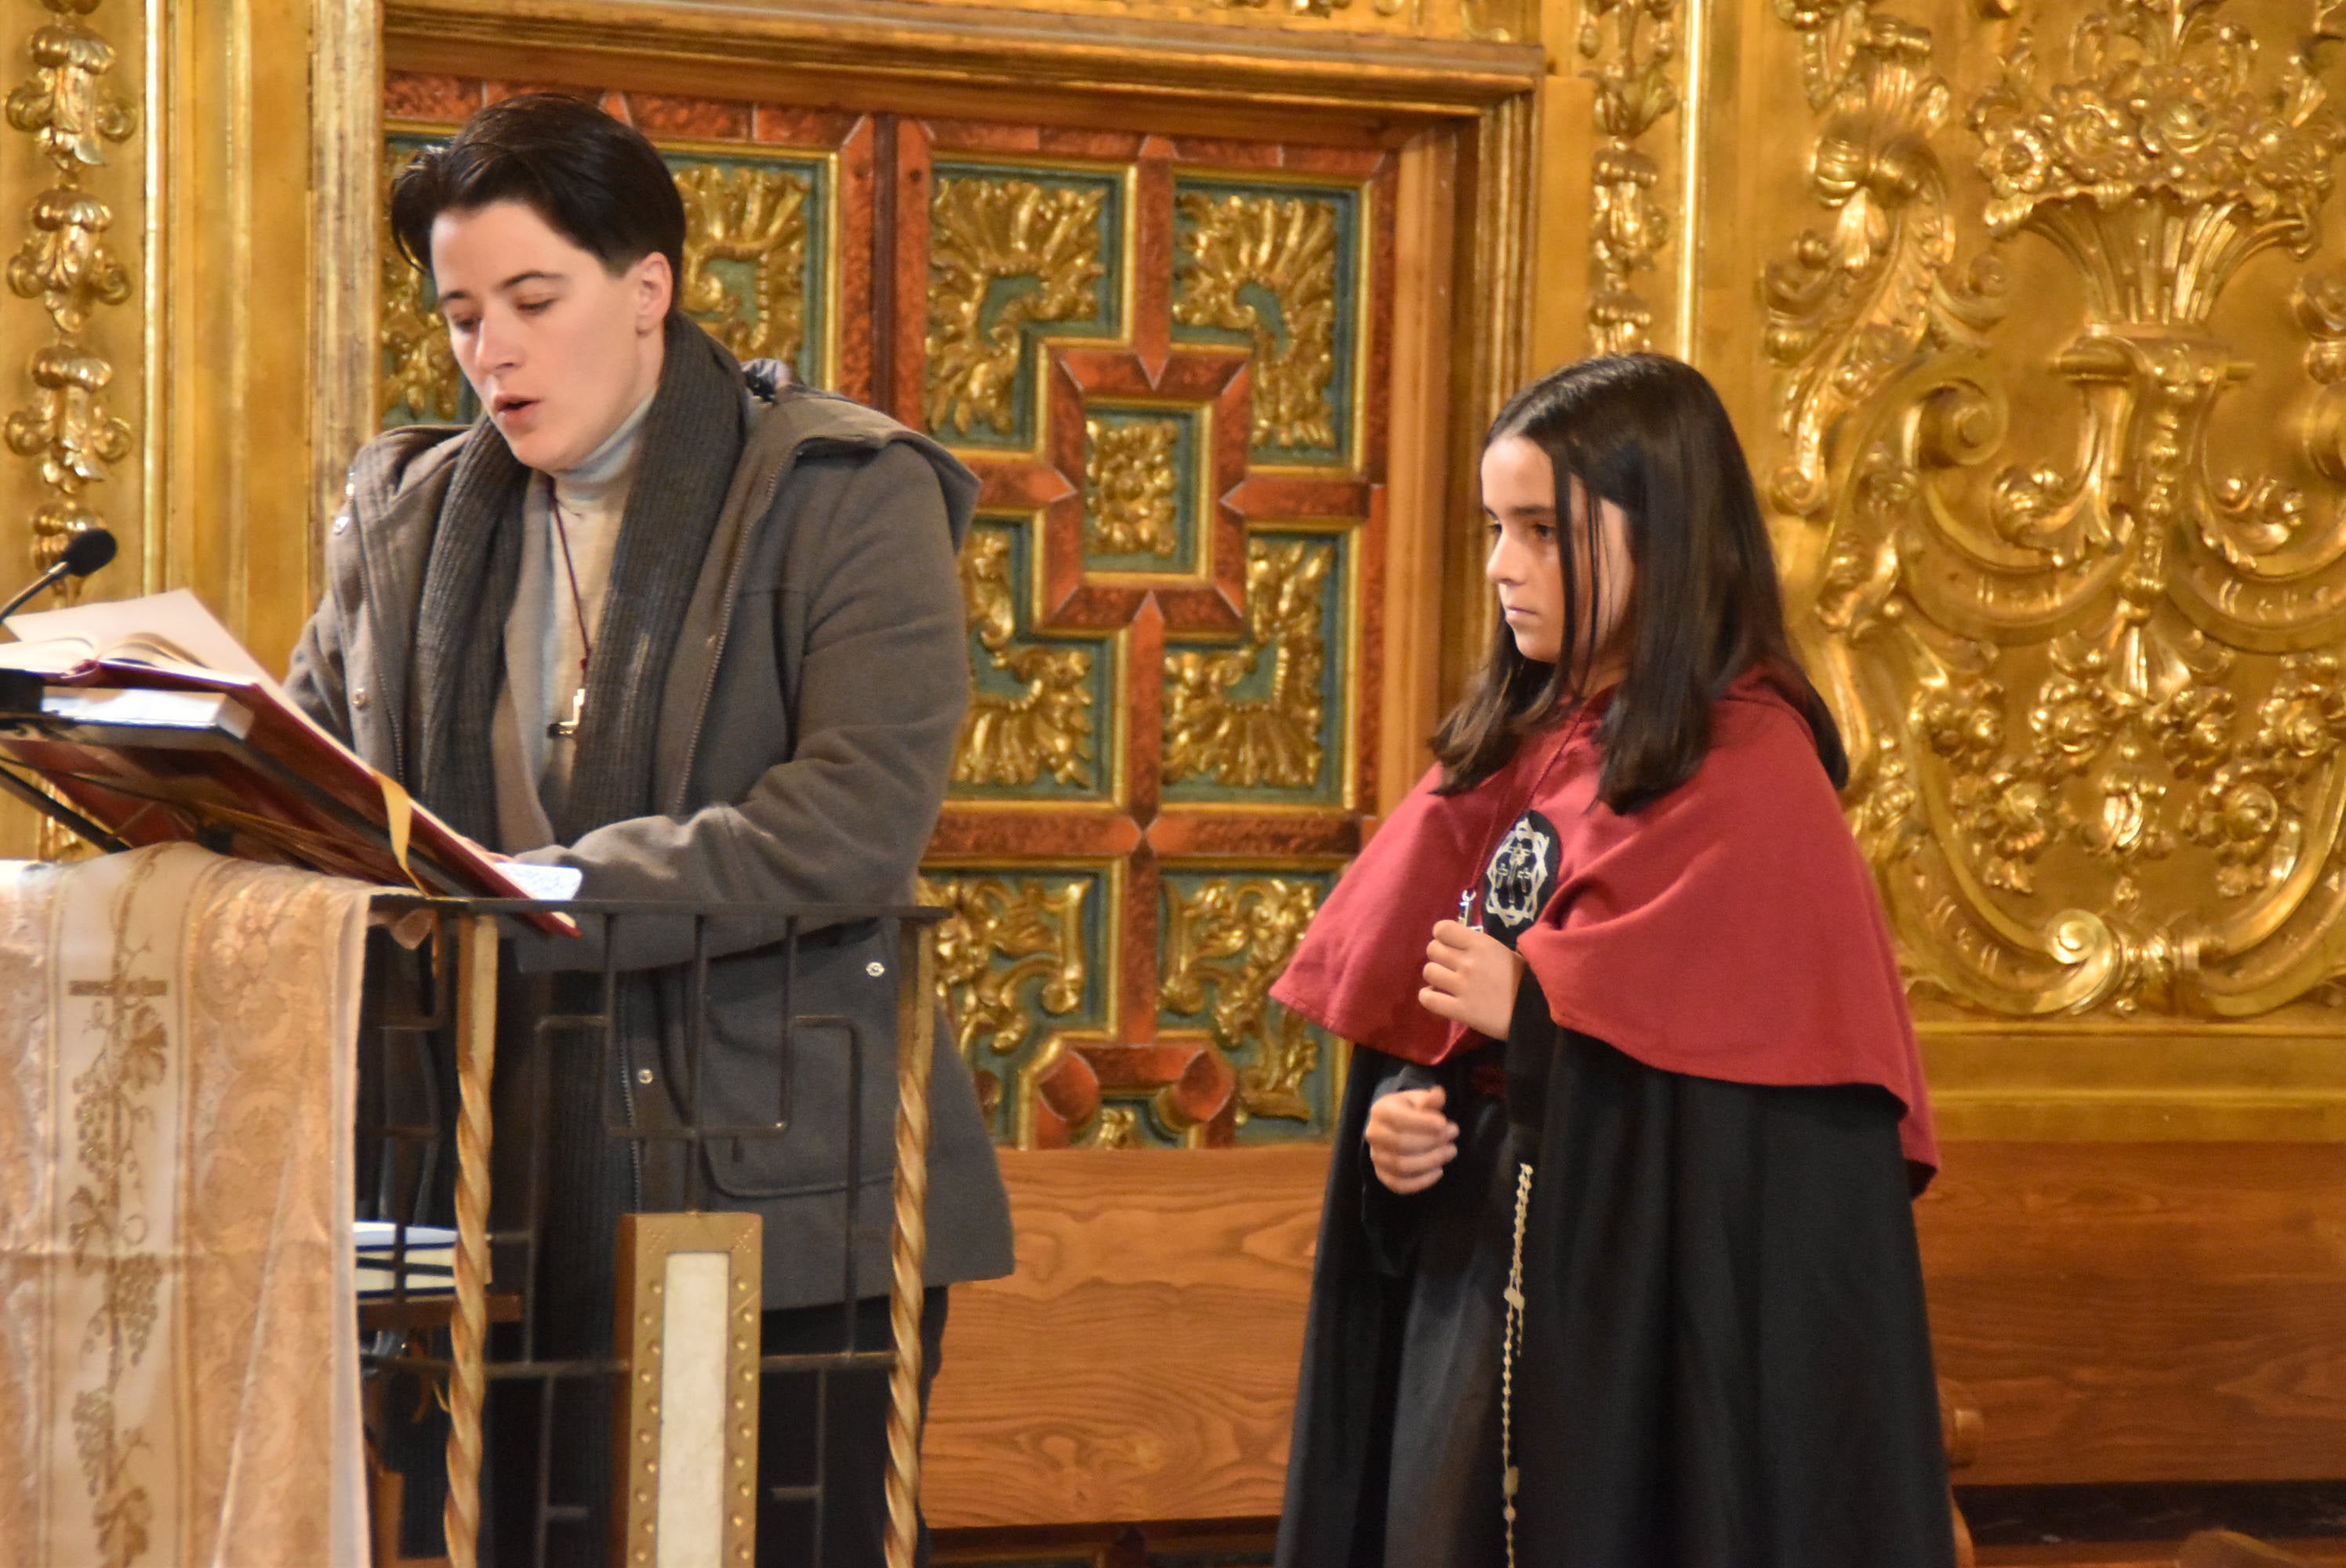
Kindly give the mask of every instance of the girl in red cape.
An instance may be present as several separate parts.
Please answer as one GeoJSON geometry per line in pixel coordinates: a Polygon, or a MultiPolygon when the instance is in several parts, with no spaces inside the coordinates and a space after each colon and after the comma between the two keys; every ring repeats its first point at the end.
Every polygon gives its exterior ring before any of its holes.
{"type": "Polygon", "coordinates": [[[1278,1559],[1283,1568],[1953,1568],[1953,1535],[1911,1198],[1937,1164],[1925,1092],[1894,955],[1868,870],[1838,809],[1847,767],[1835,723],[1791,654],[1768,538],[1740,444],[1713,388],[1680,361],[1632,354],[1568,365],[1517,394],[1487,436],[1480,473],[1500,621],[1487,662],[1433,742],[1437,765],[1388,820],[1330,898],[1273,995],[1356,1045],[1321,1234],[1278,1559]]]}

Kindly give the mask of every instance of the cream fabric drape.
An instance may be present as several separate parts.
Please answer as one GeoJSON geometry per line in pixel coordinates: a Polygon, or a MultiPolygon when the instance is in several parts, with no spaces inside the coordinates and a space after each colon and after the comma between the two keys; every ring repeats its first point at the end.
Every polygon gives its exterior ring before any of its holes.
{"type": "Polygon", "coordinates": [[[350,1222],[355,1036],[368,890],[348,881],[230,861],[184,844],[127,853],[69,867],[0,862],[0,1568],[168,1568],[364,1564],[365,1541],[350,1222]]]}

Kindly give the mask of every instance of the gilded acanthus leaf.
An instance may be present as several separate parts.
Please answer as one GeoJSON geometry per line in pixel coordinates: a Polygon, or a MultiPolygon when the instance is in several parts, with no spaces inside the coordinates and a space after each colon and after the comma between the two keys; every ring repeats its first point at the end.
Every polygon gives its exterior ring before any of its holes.
{"type": "Polygon", "coordinates": [[[918,901],[949,911],[937,933],[938,985],[963,1054],[975,1064],[981,1044],[996,1056],[1010,1054],[1026,1044],[1036,1022],[1034,1009],[1062,1017],[1082,1005],[1087,979],[1084,908],[1091,884],[1088,880],[936,871],[920,879],[918,901]]]}
{"type": "Polygon", "coordinates": [[[104,394],[114,372],[105,359],[59,344],[36,351],[30,370],[38,392],[32,407],[10,414],[5,426],[7,443],[19,455],[39,459],[44,484],[69,494],[106,477],[111,467],[128,456],[133,443],[128,424],[110,412],[104,394]]]}
{"type": "Polygon", "coordinates": [[[1638,274],[1653,270],[1675,231],[1672,215],[1655,197],[1660,171],[1640,143],[1681,102],[1671,72],[1678,55],[1677,19],[1679,0],[1586,0],[1576,49],[1592,66],[1582,75],[1593,84],[1595,118],[1604,139],[1592,157],[1591,284],[1586,315],[1592,343],[1600,353],[1641,351],[1650,346],[1651,308],[1637,290],[1638,274]]]}
{"type": "Polygon", "coordinates": [[[7,269],[8,285],[19,297],[40,300],[60,332],[80,332],[97,305],[119,305],[129,300],[130,276],[106,237],[114,215],[107,202],[70,188],[45,191],[35,202],[30,214],[34,228],[7,269]]]}
{"type": "Polygon", "coordinates": [[[105,143],[122,143],[138,131],[137,110],[107,88],[102,80],[117,64],[117,52],[100,35],[70,19],[39,27],[27,44],[36,68],[34,76],[16,87],[6,99],[6,113],[11,127],[36,136],[42,153],[70,178],[81,168],[105,164],[105,143]]]}
{"type": "Polygon", "coordinates": [[[686,168],[674,176],[687,219],[679,304],[741,360],[770,356],[800,368],[806,319],[805,278],[809,229],[807,205],[814,188],[811,177],[790,169],[709,164],[686,168]]]}
{"type": "Polygon", "coordinates": [[[1046,773],[1063,785],[1087,786],[1093,781],[1092,650],[1019,641],[1011,571],[1011,537],[998,526],[973,529],[961,555],[961,579],[966,614],[981,654],[996,669],[1022,685],[1015,697],[976,688],[957,746],[951,780],[959,785],[1032,786],[1046,773]]]}
{"type": "Polygon", "coordinates": [[[1305,789],[1318,781],[1324,755],[1325,596],[1337,556],[1334,545],[1309,541],[1282,543],[1257,538],[1250,543],[1247,579],[1248,642],[1235,651],[1183,653],[1170,659],[1167,678],[1162,776],[1168,784],[1202,775],[1230,788],[1305,789]],[[1237,697],[1233,690],[1260,670],[1267,660],[1270,666],[1264,696],[1237,697]]]}
{"type": "Polygon", "coordinates": [[[1253,441],[1256,447],[1323,452],[1338,445],[1333,402],[1341,244],[1338,207],[1328,199],[1188,191],[1178,201],[1181,228],[1173,316],[1180,325],[1247,332],[1252,337],[1253,441]]]}
{"type": "Polygon", "coordinates": [[[1165,1008],[1180,1014],[1207,1014],[1215,1046],[1239,1064],[1240,1103],[1248,1114],[1308,1121],[1313,1111],[1301,1088],[1319,1061],[1319,1043],[1303,1021],[1270,1000],[1269,988],[1284,970],[1319,904],[1317,882],[1273,877],[1212,878],[1168,896],[1161,1001],[1165,1008]]]}
{"type": "Polygon", "coordinates": [[[1177,464],[1180,423],[1169,419],[1110,422],[1096,417],[1086,420],[1086,523],[1092,550],[1102,555],[1151,555],[1168,559],[1178,552],[1178,493],[1180,478],[1177,464]]]}
{"type": "Polygon", "coordinates": [[[1810,192],[1835,217],[1831,229],[1800,234],[1788,260],[1770,264],[1764,279],[1768,355],[1782,369],[1777,421],[1791,449],[1771,486],[1772,499],[1788,511],[1810,515],[1827,504],[1827,432],[1930,350],[1984,347],[1983,333],[2001,314],[2002,273],[1992,261],[1975,265],[1961,281],[1952,276],[1956,246],[1943,167],[1929,142],[1950,116],[1950,87],[1933,68],[1931,32],[1862,7],[1799,7],[1780,0],[1780,12],[1803,36],[1810,97],[1827,116],[1810,160],[1810,192]]]}
{"type": "Polygon", "coordinates": [[[926,413],[930,429],[939,435],[967,434],[980,420],[1002,435],[1017,429],[1015,398],[1028,328],[1043,323],[1087,320],[1098,313],[1098,282],[1105,274],[1100,224],[1106,192],[1101,188],[1048,185],[1023,178],[951,176],[937,179],[932,207],[926,413]]]}
{"type": "Polygon", "coordinates": [[[2318,216],[2331,191],[2346,127],[2322,106],[2307,45],[2270,84],[2255,81],[2256,41],[2246,28],[2222,18],[2220,0],[2134,0],[2089,15],[2070,42],[2071,77],[2042,91],[2033,40],[2025,31],[2004,61],[2002,78],[1975,99],[1968,120],[1980,143],[1979,168],[1992,192],[1985,220],[1999,237],[2030,227],[2045,235],[2079,268],[2097,319],[2179,324],[2202,323],[2225,285],[2247,259],[2276,244],[2303,257],[2319,242],[2318,216]]]}

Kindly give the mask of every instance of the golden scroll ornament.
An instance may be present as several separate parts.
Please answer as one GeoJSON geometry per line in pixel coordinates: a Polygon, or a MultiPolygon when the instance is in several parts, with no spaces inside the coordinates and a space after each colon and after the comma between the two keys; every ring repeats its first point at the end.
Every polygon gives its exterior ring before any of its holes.
{"type": "Polygon", "coordinates": [[[1161,1003],[1176,1013],[1207,1015],[1214,1045],[1239,1065],[1240,1106],[1250,1115],[1309,1121],[1313,1112],[1302,1087],[1319,1062],[1319,1043],[1302,1020],[1270,1000],[1269,988],[1287,965],[1319,905],[1320,887],[1313,881],[1274,877],[1206,879],[1187,891],[1174,890],[1168,901],[1165,976],[1160,988],[1161,1003]]]}
{"type": "Polygon", "coordinates": [[[740,360],[770,356],[798,367],[804,348],[806,267],[811,178],[790,169],[706,164],[684,168],[674,175],[687,219],[678,299],[682,310],[697,318],[740,360]],[[747,288],[725,272],[727,263],[747,270],[747,288]]]}
{"type": "Polygon", "coordinates": [[[1179,197],[1180,235],[1173,317],[1179,325],[1247,332],[1252,337],[1253,443],[1257,446],[1323,451],[1338,444],[1331,388],[1334,381],[1339,282],[1340,227],[1337,206],[1325,199],[1189,191],[1179,197]],[[1246,297],[1259,288],[1276,304],[1274,321],[1246,297]]]}
{"type": "Polygon", "coordinates": [[[1203,775],[1228,788],[1308,789],[1319,779],[1324,755],[1325,596],[1337,556],[1334,545],[1311,541],[1284,542],[1258,538],[1250,541],[1247,575],[1248,636],[1244,646],[1226,652],[1183,652],[1168,661],[1162,777],[1168,784],[1203,775]],[[1267,690],[1260,696],[1235,696],[1235,690],[1269,663],[1267,690]]]}
{"type": "Polygon", "coordinates": [[[1025,1044],[1040,1013],[1066,1017],[1082,1005],[1088,976],[1085,933],[1085,906],[1091,884],[1087,879],[933,872],[919,880],[918,901],[949,911],[937,931],[938,986],[964,1057],[977,1066],[981,1044],[995,1055],[1011,1054],[1025,1044]],[[1026,991],[1038,983],[1031,1004],[1026,991]]]}
{"type": "MultiPolygon", "coordinates": [[[[1842,97],[1820,145],[1818,199],[1872,209],[1843,301],[1793,268],[1768,282],[1792,459],[1775,489],[1789,511],[1814,513],[1825,529],[1815,608],[1825,636],[1821,661],[1853,740],[1852,812],[1903,933],[1918,984],[1995,1013],[2261,1013],[2319,990],[2346,955],[2346,699],[2338,689],[2346,630],[2346,513],[2279,475],[2219,470],[2208,436],[2212,413],[2252,368],[2210,318],[2241,264],[2267,249],[2310,254],[2346,137],[2313,68],[2335,29],[2325,10],[2299,50],[2259,70],[2256,38],[2215,0],[2131,0],[2091,14],[2067,42],[2066,75],[2045,69],[2025,28],[1964,117],[1990,196],[1981,219],[1999,240],[2038,235],[2082,280],[2086,321],[2050,362],[2080,409],[2073,456],[2037,451],[2035,428],[2018,441],[1980,296],[1951,290],[1945,183],[1926,138],[1944,117],[1923,34],[1876,14],[1850,48],[1866,95],[1842,97]]],[[[2326,478],[2341,474],[2337,388],[2346,290],[2315,280],[2295,301],[2315,387],[2300,457],[2326,478]]]]}
{"type": "Polygon", "coordinates": [[[1092,649],[1020,641],[1012,576],[1011,535],[1001,527],[983,526],[972,531],[960,557],[960,575],[969,626],[991,667],[1021,685],[1015,696],[975,688],[957,746],[951,780],[961,785],[1032,786],[1046,774],[1063,785],[1089,786],[1093,780],[1092,649]]]}
{"type": "Polygon", "coordinates": [[[1803,86],[1810,107],[1827,118],[1810,161],[1810,194],[1834,217],[1831,229],[1801,233],[1789,259],[1770,265],[1763,283],[1769,356],[1788,372],[1777,415],[1791,455],[1772,479],[1771,498],[1788,512],[1813,515],[1828,500],[1824,440],[1840,419],[1866,404],[1921,351],[1984,348],[1984,332],[2002,315],[2003,273],[1992,256],[1955,277],[1956,234],[1945,169],[1930,140],[1951,117],[1951,87],[1934,67],[1931,32],[1850,0],[1779,0],[1779,15],[1800,36],[1803,86]]]}
{"type": "Polygon", "coordinates": [[[33,352],[28,368],[36,390],[33,402],[11,413],[5,427],[11,450],[39,463],[43,484],[52,493],[34,513],[35,562],[43,570],[56,559],[72,534],[103,523],[85,494],[131,453],[129,425],[111,411],[105,394],[115,371],[110,361],[82,341],[95,309],[128,301],[131,280],[106,236],[114,218],[110,204],[85,188],[86,171],[107,163],[107,146],[125,142],[138,131],[138,115],[106,81],[117,61],[114,48],[84,21],[101,0],[41,0],[54,20],[35,30],[27,45],[34,72],[6,97],[8,124],[29,136],[54,170],[56,183],[35,198],[27,212],[30,231],[6,270],[11,290],[20,297],[40,300],[51,321],[54,339],[33,352]]]}
{"type": "Polygon", "coordinates": [[[1010,434],[1017,426],[1015,400],[1030,324],[1086,320],[1098,312],[1097,285],[1104,273],[1100,222],[1106,193],[1103,188],[1048,185],[1024,178],[949,176],[937,179],[931,214],[931,280],[926,414],[930,429],[938,435],[967,434],[981,419],[998,433],[1010,434]]]}

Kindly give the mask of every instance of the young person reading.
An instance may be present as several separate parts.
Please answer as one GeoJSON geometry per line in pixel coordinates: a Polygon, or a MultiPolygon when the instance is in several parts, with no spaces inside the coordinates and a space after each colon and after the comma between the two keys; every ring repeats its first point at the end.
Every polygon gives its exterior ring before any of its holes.
{"type": "MultiPolygon", "coordinates": [[[[581,99],[532,93],[494,104],[397,178],[392,228],[408,260],[430,271],[455,356],[484,413],[473,426],[394,429],[361,453],[327,551],[328,590],[296,653],[287,688],[313,717],[463,832],[516,859],[577,869],[585,898],[878,907],[912,902],[914,869],[937,820],[969,685],[954,553],[976,499],[973,476],[940,447],[870,409],[795,386],[773,365],[745,367],[675,309],[686,219],[671,175],[646,138],[581,99]]],[[[897,952],[877,921],[853,921],[801,939],[794,972],[768,933],[709,962],[709,1033],[698,1090],[705,1125],[770,1122],[786,1070],[793,1115],[788,1138],[712,1145],[704,1169],[713,1205],[763,1216],[765,1347],[772,1354],[840,1349],[848,1180],[858,1186],[857,1278],[862,1349],[885,1348],[897,952]],[[780,1050],[787,1011],[852,1020],[865,1044],[860,1172],[845,1171],[850,1081],[843,1030],[801,1026],[786,1069],[780,1050]]],[[[560,1036],[551,1089],[549,1196],[537,1284],[542,1358],[608,1355],[617,1216],[683,1205],[679,1145],[605,1137],[607,1100],[651,1128],[678,1125],[687,1108],[676,1074],[692,1011],[688,943],[625,942],[616,1083],[598,1082],[595,1040],[560,1036]]],[[[933,1074],[923,1373],[934,1374],[949,1284],[1009,1272],[1007,1206],[969,1074],[941,1031],[933,1074]]],[[[769,1379],[759,1462],[768,1487],[813,1479],[783,1451],[825,1431],[824,1563],[881,1561],[885,1375],[835,1375],[828,1428],[792,1398],[813,1379],[769,1379]]],[[[607,1390],[576,1380],[558,1386],[552,1469],[557,1516],[535,1543],[535,1420],[492,1454],[499,1562],[602,1562],[607,1390]]],[[[804,1526],[761,1504],[760,1562],[806,1561],[804,1526]]],[[[521,942],[524,967],[600,971],[598,943],[521,942]]]]}
{"type": "Polygon", "coordinates": [[[1897,965],[1869,872],[1837,809],[1847,766],[1833,720],[1790,653],[1769,543],[1740,447],[1714,390],[1684,363],[1637,354],[1591,360],[1555,372],[1518,394],[1493,425],[1480,469],[1501,622],[1485,667],[1433,741],[1438,765],[1386,822],[1327,902],[1274,995],[1357,1045],[1321,1235],[1278,1562],[1288,1568],[1525,1564],[1525,1568],[1949,1568],[1953,1528],[1910,1196],[1937,1159],[1897,965]]]}

